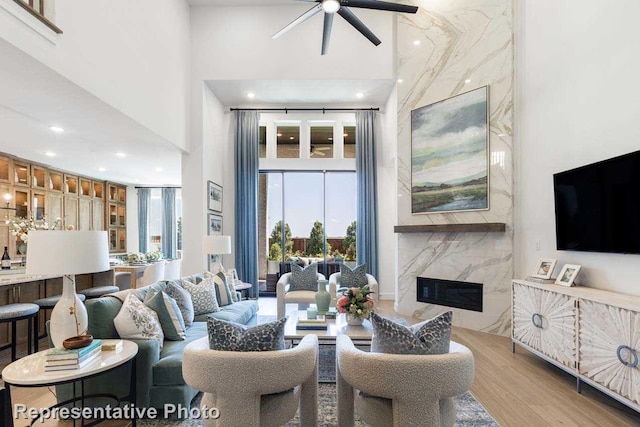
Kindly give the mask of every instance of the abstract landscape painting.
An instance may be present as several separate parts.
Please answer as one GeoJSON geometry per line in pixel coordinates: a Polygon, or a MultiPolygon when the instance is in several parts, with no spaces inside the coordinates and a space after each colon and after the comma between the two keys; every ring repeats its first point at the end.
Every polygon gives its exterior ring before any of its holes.
{"type": "Polygon", "coordinates": [[[412,150],[411,161],[412,187],[411,191],[412,213],[439,213],[456,211],[485,210],[489,209],[488,130],[488,85],[412,111],[412,150]]]}

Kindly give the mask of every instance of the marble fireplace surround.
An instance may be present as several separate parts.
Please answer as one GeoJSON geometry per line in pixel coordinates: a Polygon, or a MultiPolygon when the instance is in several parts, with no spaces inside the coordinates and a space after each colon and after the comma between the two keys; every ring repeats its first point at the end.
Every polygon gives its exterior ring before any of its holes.
{"type": "Polygon", "coordinates": [[[476,312],[454,308],[454,325],[506,336],[510,327],[510,284],[513,274],[513,148],[512,138],[513,118],[513,13],[511,0],[480,0],[472,2],[461,0],[411,0],[406,2],[421,7],[416,15],[399,14],[397,18],[397,53],[398,91],[397,218],[399,226],[470,224],[502,224],[502,230],[483,231],[442,229],[408,232],[398,228],[398,278],[396,288],[395,309],[400,313],[427,319],[451,308],[417,302],[416,277],[425,277],[483,283],[484,311],[476,312]],[[411,111],[415,109],[485,85],[489,86],[490,209],[485,211],[419,215],[412,215],[410,204],[411,174],[411,111]]]}

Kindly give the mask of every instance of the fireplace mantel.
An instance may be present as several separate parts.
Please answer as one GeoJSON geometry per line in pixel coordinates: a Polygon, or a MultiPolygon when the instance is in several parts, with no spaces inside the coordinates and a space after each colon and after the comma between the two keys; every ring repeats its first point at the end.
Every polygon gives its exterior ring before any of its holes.
{"type": "Polygon", "coordinates": [[[506,232],[506,223],[468,223],[462,224],[456,223],[454,224],[431,224],[409,225],[396,225],[394,228],[394,233],[423,233],[446,232],[506,232]]]}

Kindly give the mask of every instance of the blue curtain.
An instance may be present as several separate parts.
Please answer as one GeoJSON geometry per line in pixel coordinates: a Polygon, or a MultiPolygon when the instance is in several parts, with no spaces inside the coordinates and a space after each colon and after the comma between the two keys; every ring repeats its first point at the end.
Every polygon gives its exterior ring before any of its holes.
{"type": "Polygon", "coordinates": [[[149,233],[149,218],[151,194],[151,188],[138,188],[138,218],[139,252],[146,253],[148,249],[149,233]]]}
{"type": "Polygon", "coordinates": [[[236,268],[239,278],[253,286],[249,293],[251,297],[258,297],[258,219],[257,215],[258,193],[259,157],[258,147],[259,125],[259,115],[257,111],[235,111],[236,126],[235,131],[235,251],[236,268]]]}
{"type": "Polygon", "coordinates": [[[162,253],[166,259],[175,259],[177,246],[176,245],[176,221],[175,208],[176,188],[162,188],[163,217],[162,230],[162,253]]]}
{"type": "Polygon", "coordinates": [[[377,198],[375,139],[375,121],[376,115],[375,111],[356,111],[356,166],[357,188],[357,220],[356,237],[357,259],[358,264],[366,263],[370,274],[377,278],[378,274],[377,198]]]}

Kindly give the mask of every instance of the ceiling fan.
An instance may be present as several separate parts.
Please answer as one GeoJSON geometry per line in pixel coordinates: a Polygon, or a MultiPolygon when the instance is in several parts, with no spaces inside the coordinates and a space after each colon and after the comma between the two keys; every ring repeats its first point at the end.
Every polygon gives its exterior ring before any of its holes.
{"type": "Polygon", "coordinates": [[[382,42],[375,35],[350,9],[350,7],[379,10],[408,13],[417,13],[418,6],[411,6],[376,0],[298,0],[302,1],[318,3],[316,5],[286,26],[280,31],[273,35],[273,39],[277,39],[288,31],[324,10],[324,25],[321,55],[327,55],[334,16],[336,12],[376,46],[382,42]]]}
{"type": "Polygon", "coordinates": [[[311,148],[310,153],[312,156],[315,155],[323,157],[327,156],[325,155],[327,154],[323,152],[325,151],[329,151],[333,148],[329,146],[323,146],[311,145],[311,148]]]}

